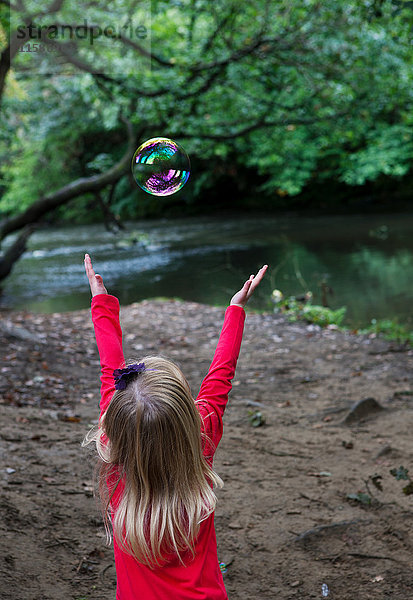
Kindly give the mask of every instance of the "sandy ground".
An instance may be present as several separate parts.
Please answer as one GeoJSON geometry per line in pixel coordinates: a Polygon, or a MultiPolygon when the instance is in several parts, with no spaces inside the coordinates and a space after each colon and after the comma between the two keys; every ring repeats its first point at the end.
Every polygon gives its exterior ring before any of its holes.
{"type": "MultiPolygon", "coordinates": [[[[413,420],[413,351],[378,339],[286,321],[281,315],[249,313],[237,372],[226,415],[224,435],[214,465],[225,481],[216,512],[219,559],[228,565],[224,578],[230,599],[316,599],[355,600],[379,599],[406,600],[413,597],[412,519],[413,497],[402,493],[407,481],[397,481],[389,471],[402,465],[413,472],[412,424],[413,420]],[[357,416],[350,426],[343,421],[354,403],[369,397],[377,400],[384,410],[357,416]],[[347,496],[365,492],[372,501],[368,505],[347,496]],[[258,410],[265,423],[255,428],[250,415],[258,410]]],[[[97,417],[99,363],[88,310],[72,313],[47,315],[1,312],[0,341],[1,365],[0,394],[0,489],[0,595],[2,600],[113,600],[115,596],[115,573],[111,548],[106,546],[103,526],[93,493],[93,466],[90,453],[81,448],[82,437],[97,417]]],[[[174,301],[146,301],[122,308],[126,356],[136,358],[149,352],[159,352],[179,362],[195,395],[212,358],[224,313],[223,309],[174,301]]]]}

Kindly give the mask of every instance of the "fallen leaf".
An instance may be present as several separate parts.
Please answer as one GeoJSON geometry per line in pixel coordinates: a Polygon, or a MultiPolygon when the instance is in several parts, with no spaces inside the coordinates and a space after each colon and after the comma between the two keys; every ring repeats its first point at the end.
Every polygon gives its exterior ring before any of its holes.
{"type": "Polygon", "coordinates": [[[68,422],[77,423],[81,422],[81,421],[80,417],[74,416],[69,416],[65,415],[60,418],[61,421],[68,422]]]}
{"type": "Polygon", "coordinates": [[[56,479],[52,477],[47,476],[43,476],[42,479],[47,483],[52,484],[56,482],[56,479]]]}

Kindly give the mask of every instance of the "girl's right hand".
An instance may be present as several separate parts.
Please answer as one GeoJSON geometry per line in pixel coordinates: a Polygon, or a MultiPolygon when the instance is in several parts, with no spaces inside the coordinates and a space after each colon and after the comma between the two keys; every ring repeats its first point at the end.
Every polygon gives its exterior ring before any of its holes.
{"type": "Polygon", "coordinates": [[[86,253],[84,261],[86,273],[89,281],[92,297],[101,294],[106,294],[108,293],[103,283],[103,279],[99,274],[95,274],[92,264],[90,256],[86,253]]]}

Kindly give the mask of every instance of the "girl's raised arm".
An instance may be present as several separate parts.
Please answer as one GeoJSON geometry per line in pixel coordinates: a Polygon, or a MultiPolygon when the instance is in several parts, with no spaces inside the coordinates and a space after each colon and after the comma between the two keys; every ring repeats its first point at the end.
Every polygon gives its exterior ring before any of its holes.
{"type": "Polygon", "coordinates": [[[226,311],[224,322],[213,360],[207,375],[203,381],[197,399],[198,408],[203,422],[204,431],[212,442],[207,450],[206,455],[211,459],[214,451],[220,440],[223,428],[222,419],[228,399],[228,395],[232,387],[231,381],[234,376],[242,339],[245,316],[244,307],[264,276],[268,265],[264,265],[255,276],[251,275],[240,290],[233,296],[226,311]]]}
{"type": "Polygon", "coordinates": [[[122,346],[122,332],[119,320],[119,313],[120,309],[118,299],[114,296],[108,294],[100,275],[95,274],[90,257],[87,253],[85,256],[85,267],[91,290],[92,296],[92,318],[100,358],[101,368],[101,400],[100,404],[101,412],[105,411],[110,401],[115,390],[114,384],[113,371],[118,368],[123,366],[124,362],[124,358],[122,346]]]}

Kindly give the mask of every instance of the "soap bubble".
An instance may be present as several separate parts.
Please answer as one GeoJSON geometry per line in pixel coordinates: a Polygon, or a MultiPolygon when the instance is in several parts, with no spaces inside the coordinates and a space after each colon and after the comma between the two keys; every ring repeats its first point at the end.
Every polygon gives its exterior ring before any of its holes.
{"type": "Polygon", "coordinates": [[[132,173],[136,182],[142,189],[150,194],[158,196],[165,196],[173,194],[180,190],[184,186],[188,179],[190,174],[190,161],[188,156],[184,149],[179,144],[172,140],[167,138],[158,137],[147,140],[136,151],[132,160],[132,173]]]}

